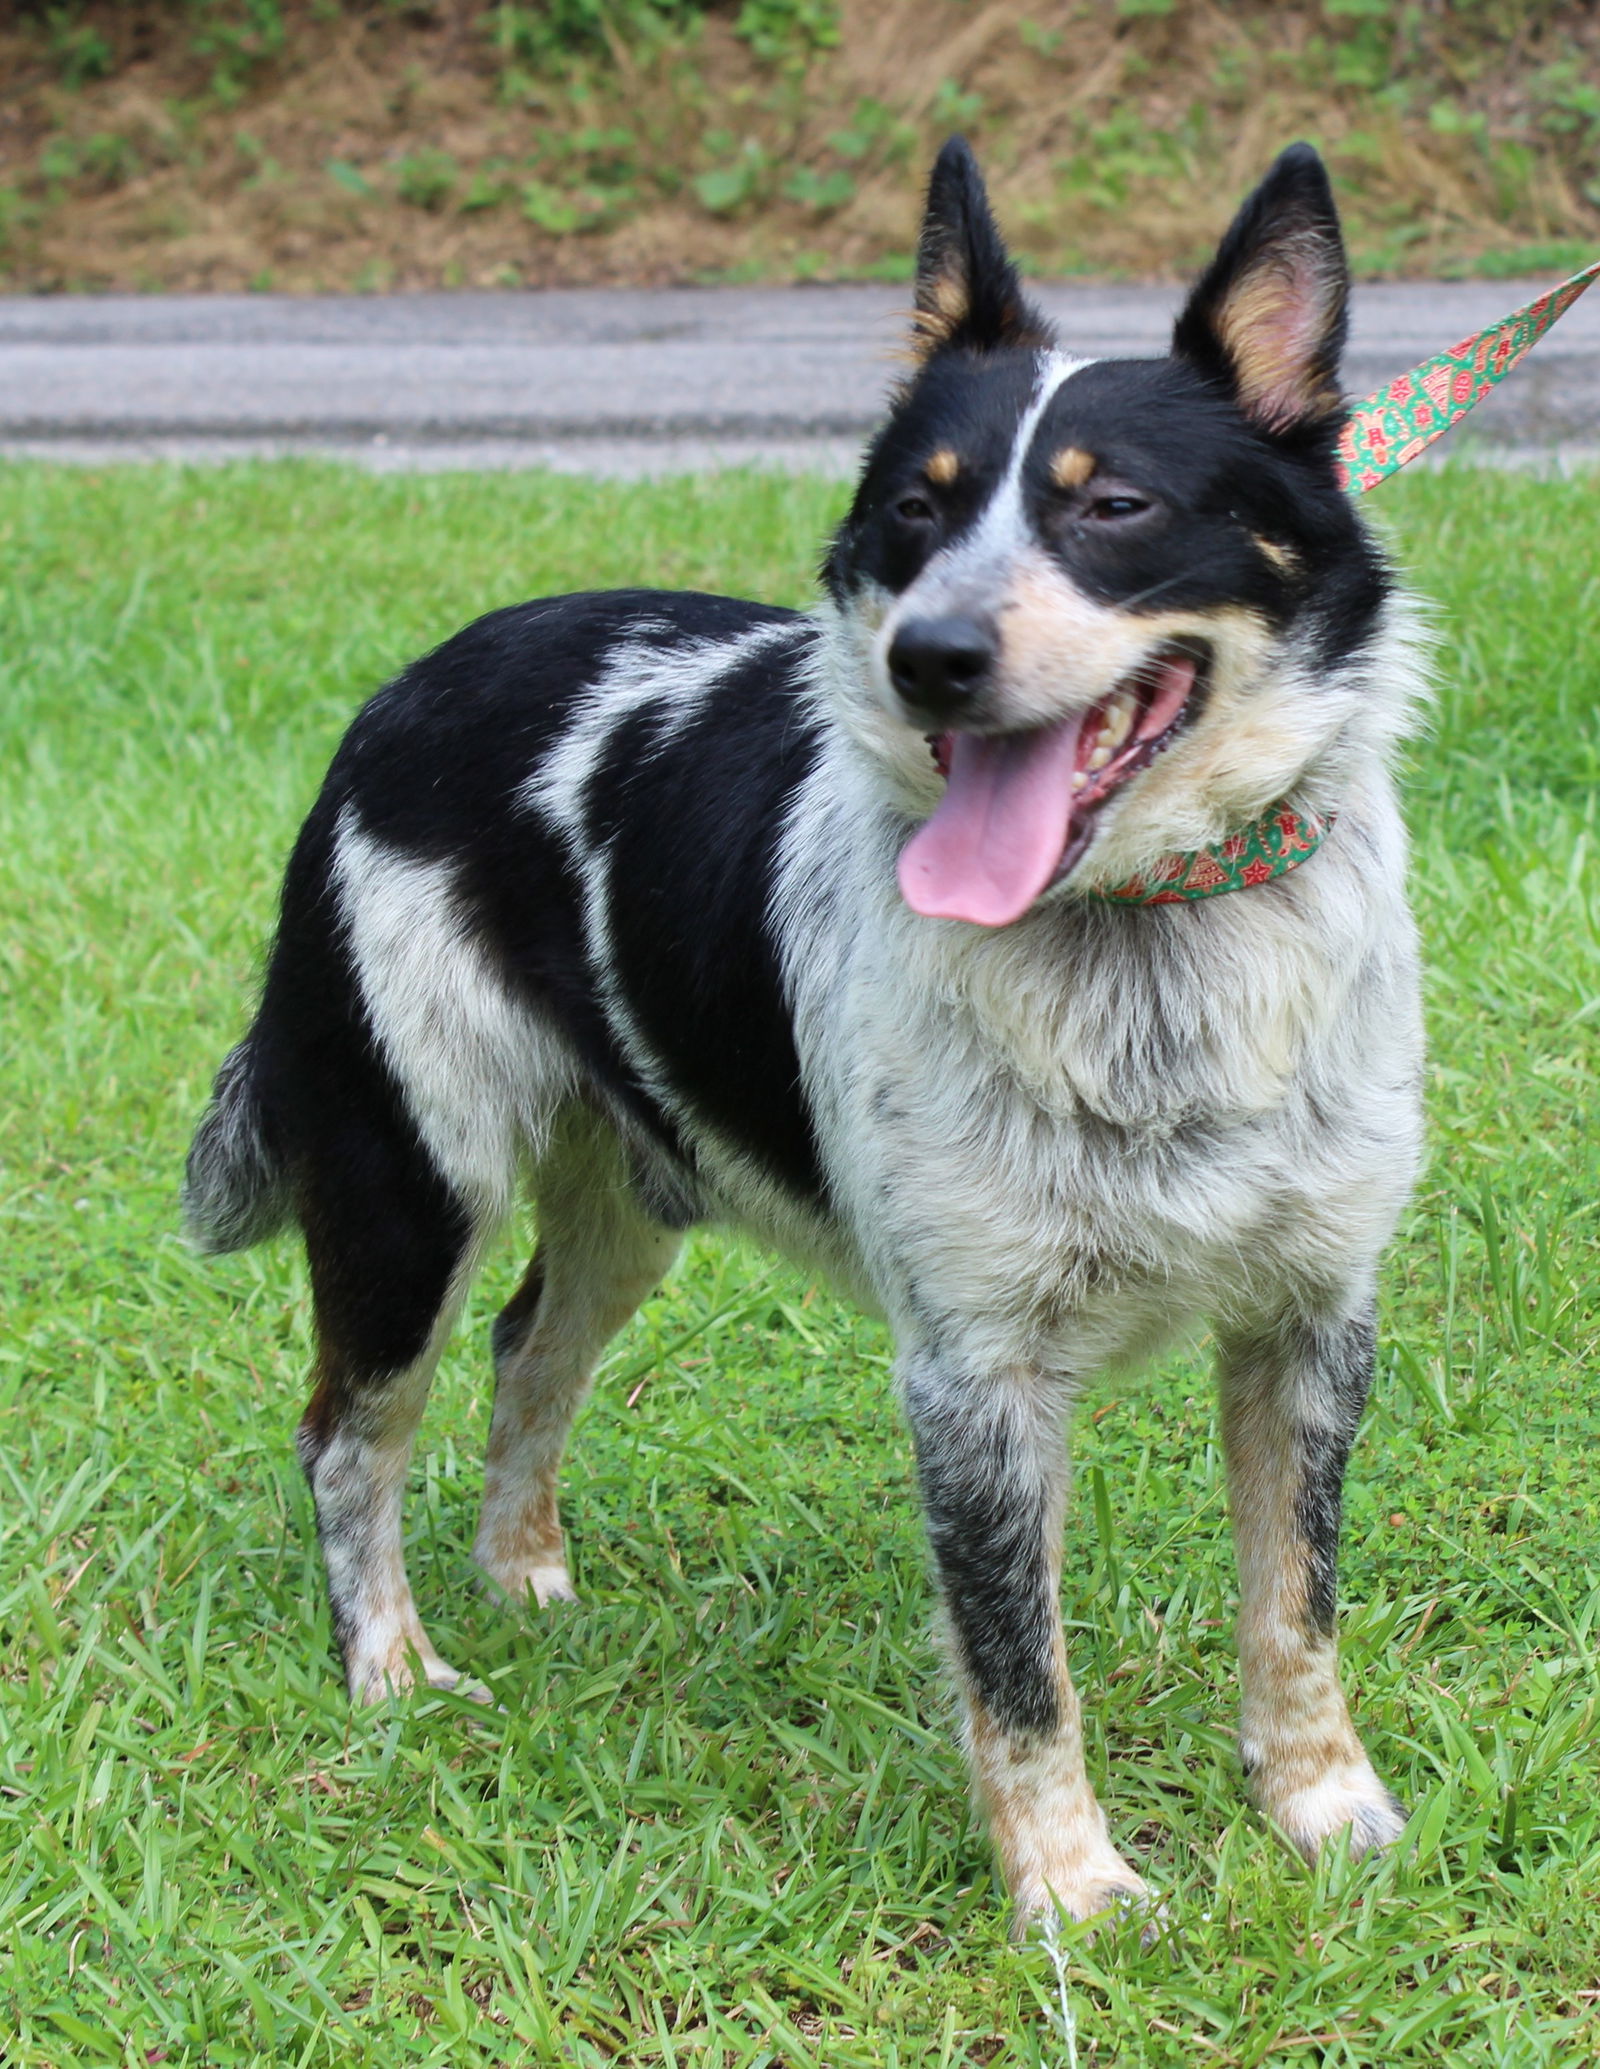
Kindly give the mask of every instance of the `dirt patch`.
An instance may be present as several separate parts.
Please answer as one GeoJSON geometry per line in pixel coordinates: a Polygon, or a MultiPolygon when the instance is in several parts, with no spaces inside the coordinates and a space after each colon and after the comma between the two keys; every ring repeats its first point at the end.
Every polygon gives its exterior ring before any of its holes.
{"type": "Polygon", "coordinates": [[[192,0],[190,5],[0,8],[0,284],[13,289],[367,289],[767,278],[900,277],[908,270],[918,188],[930,153],[949,131],[966,130],[986,161],[1007,229],[1039,272],[1153,276],[1190,268],[1278,147],[1305,134],[1329,154],[1359,268],[1367,274],[1555,269],[1600,247],[1600,25],[1591,6],[1500,0],[1376,9],[1366,0],[1283,7],[1264,0],[839,0],[743,0],[738,12],[637,11],[624,38],[591,0],[568,53],[548,47],[554,13],[461,0],[411,6],[400,0],[192,0]]]}

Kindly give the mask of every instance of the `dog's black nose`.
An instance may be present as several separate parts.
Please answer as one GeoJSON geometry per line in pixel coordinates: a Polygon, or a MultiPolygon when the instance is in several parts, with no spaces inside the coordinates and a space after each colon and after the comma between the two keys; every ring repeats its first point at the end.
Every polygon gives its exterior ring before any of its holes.
{"type": "Polygon", "coordinates": [[[897,632],[888,651],[888,670],[895,692],[921,717],[952,722],[967,713],[987,683],[998,652],[998,641],[993,623],[985,619],[955,616],[910,618],[897,632]]]}

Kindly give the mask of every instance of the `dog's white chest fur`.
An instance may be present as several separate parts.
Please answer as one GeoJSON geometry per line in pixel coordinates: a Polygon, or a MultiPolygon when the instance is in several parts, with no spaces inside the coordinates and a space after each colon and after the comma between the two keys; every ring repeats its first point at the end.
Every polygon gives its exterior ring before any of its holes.
{"type": "Polygon", "coordinates": [[[1389,783],[1376,768],[1347,802],[1344,832],[1297,881],[1175,912],[1058,904],[999,934],[908,914],[866,843],[839,839],[834,819],[861,811],[846,761],[812,779],[832,807],[796,815],[779,902],[802,1072],[822,1140],[847,1268],[905,1336],[932,1336],[958,1357],[1086,1371],[1141,1354],[1200,1312],[1246,1312],[1293,1280],[1328,1286],[1369,1269],[1415,1174],[1420,1046],[1413,933],[1403,897],[1404,843],[1389,783]]]}

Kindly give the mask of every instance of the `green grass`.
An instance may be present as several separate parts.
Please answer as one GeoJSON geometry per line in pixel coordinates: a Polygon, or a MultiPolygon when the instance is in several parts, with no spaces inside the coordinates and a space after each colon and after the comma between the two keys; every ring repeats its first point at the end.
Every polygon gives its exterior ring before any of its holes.
{"type": "MultiPolygon", "coordinates": [[[[1058,1977],[1041,1948],[1010,1949],[983,1839],[972,1827],[932,1645],[919,1532],[881,1332],[764,1258],[706,1239],[615,1350],[572,1457],[567,1508],[584,1607],[524,1629],[472,1593],[467,1555],[486,1414],[486,1322],[519,1260],[498,1254],[442,1374],[413,1485],[412,1562],[423,1614],[446,1656],[493,1681],[503,1713],[437,1697],[353,1719],[339,1687],[292,1431],[307,1363],[303,1271],[288,1246],[205,1264],[174,1233],[175,1176],[212,1067],[240,1027],[286,845],[354,702],[401,660],[482,609],[543,589],[647,579],[800,600],[837,486],[743,477],[617,488],[524,478],[399,480],[289,464],[209,473],[0,471],[0,961],[5,983],[0,1119],[7,1297],[0,1349],[0,1594],[6,1686],[0,1716],[0,2048],[7,2063],[953,2065],[1067,2063],[1058,1977]]],[[[1352,1474],[1343,1635],[1355,1710],[1380,1767],[1416,1808],[1410,1855],[1303,1869],[1244,1807],[1233,1763],[1232,1573],[1205,1365],[1186,1353],[1083,1415],[1066,1571],[1074,1659],[1111,1826],[1167,1895],[1169,1930],[1147,1951],[1129,1934],[1070,1942],[1067,1982],[1084,2064],[1574,2064],[1600,2050],[1600,1804],[1594,1754],[1600,1636],[1600,1402],[1588,1378],[1600,1325],[1595,671],[1600,487],[1470,473],[1396,482],[1377,503],[1443,614],[1442,698],[1407,779],[1430,968],[1432,1162],[1387,1273],[1380,1383],[1352,1474]]]]}

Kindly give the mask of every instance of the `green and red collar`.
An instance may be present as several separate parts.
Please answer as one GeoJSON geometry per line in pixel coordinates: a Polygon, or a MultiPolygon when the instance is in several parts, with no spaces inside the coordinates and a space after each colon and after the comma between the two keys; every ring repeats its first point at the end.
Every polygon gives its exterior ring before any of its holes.
{"type": "Polygon", "coordinates": [[[1150,870],[1090,894],[1105,902],[1130,905],[1152,905],[1191,902],[1266,883],[1291,871],[1317,851],[1333,824],[1333,816],[1299,812],[1280,802],[1252,824],[1223,841],[1199,851],[1164,855],[1150,870]]]}

